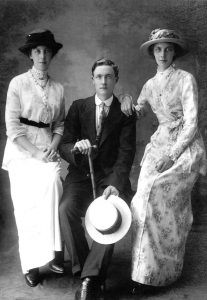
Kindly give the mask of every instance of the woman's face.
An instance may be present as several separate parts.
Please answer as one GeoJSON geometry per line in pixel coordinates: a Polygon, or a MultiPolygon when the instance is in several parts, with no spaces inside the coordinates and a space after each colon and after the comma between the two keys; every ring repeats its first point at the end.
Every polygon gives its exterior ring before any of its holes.
{"type": "Polygon", "coordinates": [[[174,45],[172,43],[168,43],[162,42],[164,43],[159,43],[155,44],[153,51],[154,56],[157,64],[158,65],[158,69],[159,71],[163,71],[165,70],[172,64],[175,53],[174,45]]]}
{"type": "Polygon", "coordinates": [[[30,58],[33,62],[35,68],[40,71],[47,71],[48,68],[52,58],[52,50],[46,46],[37,46],[37,47],[31,50],[30,58]]]}

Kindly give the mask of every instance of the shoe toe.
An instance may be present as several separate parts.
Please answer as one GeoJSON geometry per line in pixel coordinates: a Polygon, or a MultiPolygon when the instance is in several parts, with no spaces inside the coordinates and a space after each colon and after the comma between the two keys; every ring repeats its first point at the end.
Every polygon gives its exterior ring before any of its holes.
{"type": "Polygon", "coordinates": [[[102,294],[100,282],[96,277],[92,278],[86,277],[81,284],[75,294],[75,296],[74,300],[94,300],[103,299],[102,294]]]}
{"type": "Polygon", "coordinates": [[[54,263],[55,262],[50,262],[49,265],[49,269],[53,272],[60,274],[63,274],[64,273],[64,269],[62,265],[54,263]]]}
{"type": "Polygon", "coordinates": [[[39,275],[37,274],[32,274],[28,273],[26,274],[25,275],[25,280],[27,285],[31,287],[34,287],[38,285],[39,281],[39,275]]]}

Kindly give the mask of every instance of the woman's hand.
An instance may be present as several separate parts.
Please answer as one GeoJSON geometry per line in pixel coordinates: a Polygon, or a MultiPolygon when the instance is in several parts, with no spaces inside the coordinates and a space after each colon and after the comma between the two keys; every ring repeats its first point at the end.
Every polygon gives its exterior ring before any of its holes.
{"type": "Polygon", "coordinates": [[[57,150],[61,139],[61,135],[57,133],[55,133],[54,132],[53,137],[51,144],[44,149],[45,154],[47,159],[47,162],[60,162],[61,160],[60,156],[57,150]]]}
{"type": "Polygon", "coordinates": [[[170,159],[170,157],[166,155],[156,163],[156,170],[160,173],[161,173],[171,168],[174,163],[174,161],[170,159]]]}
{"type": "Polygon", "coordinates": [[[130,116],[134,110],[133,101],[131,96],[127,94],[122,94],[124,95],[120,95],[119,100],[121,104],[121,110],[126,116],[130,116]]]}
{"type": "Polygon", "coordinates": [[[55,161],[60,161],[60,157],[58,153],[57,152],[58,143],[60,140],[61,136],[57,134],[55,134],[52,142],[48,147],[43,150],[38,149],[38,148],[29,141],[25,136],[21,136],[16,139],[16,142],[22,147],[29,152],[30,152],[32,157],[36,159],[40,160],[46,163],[48,162],[55,161]]]}
{"type": "Polygon", "coordinates": [[[52,144],[44,150],[45,155],[48,162],[60,162],[61,160],[60,156],[57,151],[57,147],[52,144]]]}
{"type": "Polygon", "coordinates": [[[36,159],[44,162],[47,163],[48,161],[46,152],[42,151],[38,149],[36,149],[34,153],[33,151],[32,157],[34,157],[36,159]]]}
{"type": "Polygon", "coordinates": [[[138,106],[139,105],[135,106],[134,107],[137,117],[137,119],[139,119],[145,116],[145,110],[142,108],[141,110],[139,106],[138,106]]]}

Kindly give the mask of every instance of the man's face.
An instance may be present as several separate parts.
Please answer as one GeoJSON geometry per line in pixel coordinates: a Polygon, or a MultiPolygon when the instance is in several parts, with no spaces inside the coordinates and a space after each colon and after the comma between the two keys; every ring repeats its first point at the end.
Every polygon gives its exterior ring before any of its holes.
{"type": "Polygon", "coordinates": [[[114,88],[116,83],[116,80],[113,68],[111,66],[107,66],[103,65],[104,66],[98,66],[94,71],[93,78],[92,76],[93,84],[94,84],[97,95],[101,100],[105,100],[111,97],[113,93],[114,88]]]}

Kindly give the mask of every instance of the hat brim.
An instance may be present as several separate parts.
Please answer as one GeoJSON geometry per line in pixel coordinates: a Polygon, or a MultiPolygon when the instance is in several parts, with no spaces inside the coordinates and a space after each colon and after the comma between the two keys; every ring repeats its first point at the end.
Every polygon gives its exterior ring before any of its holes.
{"type": "Polygon", "coordinates": [[[40,45],[40,43],[29,43],[22,46],[18,48],[20,52],[21,52],[26,55],[28,55],[31,50],[32,49],[37,47],[38,46],[46,46],[52,50],[53,54],[55,54],[64,46],[60,43],[57,43],[57,42],[50,44],[52,43],[47,43],[45,42],[40,45]]]}
{"type": "Polygon", "coordinates": [[[96,198],[90,205],[87,210],[85,218],[85,223],[86,229],[91,238],[95,241],[101,244],[111,244],[115,243],[120,240],[125,236],[129,229],[131,225],[131,213],[129,208],[125,201],[121,199],[121,198],[117,196],[111,195],[108,199],[104,201],[110,201],[116,208],[119,212],[121,216],[121,220],[122,220],[120,227],[113,233],[108,234],[104,234],[99,231],[91,224],[90,217],[90,207],[97,204],[98,201],[102,201],[104,198],[103,196],[96,198]]]}
{"type": "Polygon", "coordinates": [[[161,43],[173,43],[178,45],[181,49],[180,54],[179,52],[179,57],[184,55],[188,53],[189,52],[187,44],[182,40],[181,39],[171,38],[161,38],[159,39],[151,40],[144,43],[140,46],[140,50],[145,54],[149,54],[149,47],[154,44],[161,43]]]}

